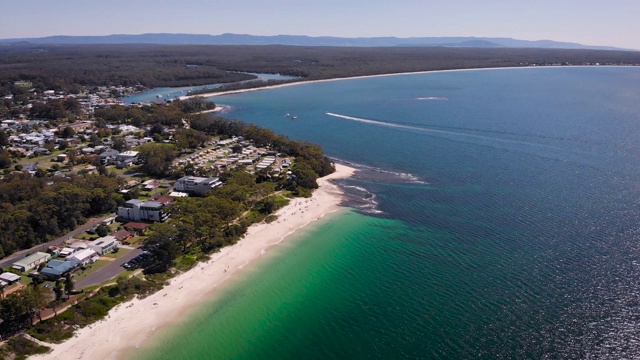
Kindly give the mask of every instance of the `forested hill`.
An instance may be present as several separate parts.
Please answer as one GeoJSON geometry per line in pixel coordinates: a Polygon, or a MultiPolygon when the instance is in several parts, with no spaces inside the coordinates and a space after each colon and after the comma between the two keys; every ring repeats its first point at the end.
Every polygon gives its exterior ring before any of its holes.
{"type": "Polygon", "coordinates": [[[417,46],[475,47],[541,48],[584,49],[615,50],[615,47],[585,45],[576,43],[541,40],[533,41],[508,38],[474,37],[412,37],[408,38],[388,37],[361,37],[357,38],[335,37],[315,37],[300,35],[261,36],[241,34],[224,34],[218,35],[157,33],[149,34],[130,35],[126,34],[101,36],[53,36],[37,38],[3,39],[0,43],[6,43],[25,42],[37,44],[139,44],[204,45],[274,45],[372,47],[417,46]]]}
{"type": "Polygon", "coordinates": [[[44,89],[65,90],[75,84],[86,86],[109,85],[120,85],[129,86],[139,84],[150,87],[187,86],[236,82],[254,77],[240,72],[274,73],[297,76],[309,80],[394,73],[450,69],[504,67],[540,65],[586,65],[590,64],[635,65],[640,64],[640,52],[622,51],[514,48],[430,47],[312,47],[271,45],[267,46],[159,45],[151,44],[92,45],[0,44],[0,96],[10,93],[9,86],[20,80],[27,80],[44,89]]]}

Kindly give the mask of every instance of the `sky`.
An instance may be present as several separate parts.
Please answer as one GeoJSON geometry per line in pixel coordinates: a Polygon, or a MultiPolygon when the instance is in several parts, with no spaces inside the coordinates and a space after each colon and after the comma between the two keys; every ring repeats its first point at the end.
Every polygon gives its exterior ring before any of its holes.
{"type": "Polygon", "coordinates": [[[527,40],[549,40],[575,42],[588,45],[613,46],[640,50],[640,20],[640,1],[636,0],[509,0],[313,0],[69,0],[1,0],[0,5],[0,39],[39,37],[55,35],[96,35],[162,33],[217,34],[228,33],[263,35],[294,35],[356,37],[375,37],[380,36],[413,37],[462,36],[491,37],[506,37],[527,40]]]}

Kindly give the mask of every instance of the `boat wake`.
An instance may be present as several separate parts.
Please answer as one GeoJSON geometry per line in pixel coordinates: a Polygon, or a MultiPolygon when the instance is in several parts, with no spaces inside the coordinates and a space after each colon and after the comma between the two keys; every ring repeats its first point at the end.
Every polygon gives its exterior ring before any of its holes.
{"type": "Polygon", "coordinates": [[[419,97],[415,99],[417,100],[428,101],[445,101],[449,99],[445,97],[419,97]]]}
{"type": "Polygon", "coordinates": [[[514,144],[550,148],[558,149],[557,147],[550,145],[502,138],[445,130],[432,128],[423,126],[409,125],[393,122],[389,122],[356,117],[328,112],[324,113],[329,116],[352,121],[393,128],[412,130],[425,133],[454,141],[470,142],[482,145],[489,145],[497,143],[514,144]]]}

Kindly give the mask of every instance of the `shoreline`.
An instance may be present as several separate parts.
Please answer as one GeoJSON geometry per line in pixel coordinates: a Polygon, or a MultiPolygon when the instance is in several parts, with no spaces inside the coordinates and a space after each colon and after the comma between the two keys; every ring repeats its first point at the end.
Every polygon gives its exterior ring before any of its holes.
{"type": "Polygon", "coordinates": [[[336,163],[336,172],[318,180],[319,188],[315,190],[311,198],[295,198],[286,206],[276,212],[278,219],[270,224],[263,223],[251,225],[243,239],[234,245],[222,248],[219,252],[212,254],[210,260],[197,264],[194,268],[171,279],[169,284],[159,291],[143,299],[136,299],[120,304],[109,311],[107,318],[78,330],[73,337],[60,344],[48,344],[53,350],[48,354],[29,357],[33,359],[118,359],[126,356],[151,340],[158,333],[182,319],[183,315],[209,299],[215,294],[216,288],[229,281],[246,266],[268,252],[268,248],[280,244],[305,227],[329,214],[344,208],[340,204],[345,193],[329,180],[351,177],[357,169],[336,163]]]}
{"type": "Polygon", "coordinates": [[[195,95],[190,95],[180,96],[177,100],[186,100],[195,97],[203,97],[205,98],[237,94],[256,91],[276,89],[300,85],[338,81],[385,77],[405,75],[413,75],[433,73],[461,72],[468,71],[502,70],[515,69],[557,68],[564,68],[617,67],[637,67],[633,65],[560,65],[538,66],[532,66],[527,66],[492,67],[480,68],[466,68],[438,70],[430,70],[410,72],[404,72],[383,74],[369,75],[335,78],[302,81],[259,87],[218,92],[206,93],[195,95]]]}

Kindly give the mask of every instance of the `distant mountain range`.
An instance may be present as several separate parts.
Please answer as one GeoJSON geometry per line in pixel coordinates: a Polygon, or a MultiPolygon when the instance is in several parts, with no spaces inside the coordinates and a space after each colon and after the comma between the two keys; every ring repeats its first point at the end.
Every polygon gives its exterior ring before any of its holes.
{"type": "Polygon", "coordinates": [[[18,43],[23,42],[37,44],[134,44],[138,43],[176,45],[280,45],[313,46],[364,47],[432,46],[448,47],[513,48],[539,48],[572,49],[619,50],[627,50],[608,46],[595,46],[548,40],[531,41],[508,38],[462,37],[414,37],[408,38],[386,37],[353,38],[335,37],[316,37],[291,35],[261,36],[238,34],[207,35],[201,34],[179,34],[160,33],[156,34],[92,36],[53,36],[37,38],[0,39],[0,43],[18,43]]]}

